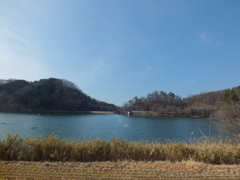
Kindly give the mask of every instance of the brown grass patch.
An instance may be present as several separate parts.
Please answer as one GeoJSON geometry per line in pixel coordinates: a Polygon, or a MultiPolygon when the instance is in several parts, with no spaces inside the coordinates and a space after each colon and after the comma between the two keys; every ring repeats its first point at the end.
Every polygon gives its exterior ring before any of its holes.
{"type": "Polygon", "coordinates": [[[208,179],[240,179],[240,165],[214,165],[191,161],[186,161],[173,163],[168,161],[144,162],[143,161],[137,162],[133,161],[131,162],[127,161],[111,162],[89,162],[85,163],[75,162],[26,162],[20,161],[16,162],[10,161],[2,161],[0,164],[0,179],[70,179],[132,179],[130,180],[139,179],[208,179]]]}
{"type": "Polygon", "coordinates": [[[185,143],[168,142],[166,143],[151,143],[129,142],[119,139],[112,139],[112,141],[91,140],[89,141],[77,142],[70,140],[63,140],[53,136],[48,137],[44,139],[40,137],[35,139],[22,139],[17,136],[13,136],[9,135],[6,140],[0,141],[0,160],[5,161],[47,161],[72,162],[117,161],[168,161],[175,162],[190,161],[202,162],[210,164],[240,164],[240,144],[234,144],[229,141],[227,142],[220,141],[218,142],[202,141],[189,144],[185,143]]]}

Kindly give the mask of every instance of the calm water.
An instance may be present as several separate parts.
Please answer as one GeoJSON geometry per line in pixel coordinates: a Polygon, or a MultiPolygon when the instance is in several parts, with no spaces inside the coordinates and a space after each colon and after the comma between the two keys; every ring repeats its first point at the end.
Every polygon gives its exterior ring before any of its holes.
{"type": "MultiPolygon", "coordinates": [[[[167,139],[171,139],[183,141],[192,137],[202,137],[200,130],[206,135],[209,135],[209,130],[210,122],[208,119],[196,118],[156,118],[127,116],[115,114],[99,114],[77,115],[49,115],[4,113],[0,113],[0,136],[1,140],[5,139],[8,134],[19,134],[21,138],[32,137],[36,137],[40,136],[44,137],[52,135],[55,135],[62,139],[69,139],[86,140],[93,139],[110,140],[113,138],[121,138],[130,141],[139,141],[143,140],[147,141],[151,141],[155,140],[160,141],[167,139]]],[[[210,134],[217,134],[212,129],[210,134]]]]}

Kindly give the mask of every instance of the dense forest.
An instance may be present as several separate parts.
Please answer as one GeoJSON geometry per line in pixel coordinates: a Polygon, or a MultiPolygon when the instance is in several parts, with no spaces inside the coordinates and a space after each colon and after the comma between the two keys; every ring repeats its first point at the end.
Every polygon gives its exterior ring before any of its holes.
{"type": "Polygon", "coordinates": [[[162,91],[155,91],[149,94],[145,97],[138,98],[137,96],[125,103],[124,102],[123,109],[125,111],[152,111],[154,115],[163,116],[199,116],[208,117],[225,105],[227,104],[236,103],[239,101],[240,93],[240,86],[237,87],[213,92],[208,92],[190,96],[186,98],[182,98],[179,96],[171,92],[167,93],[162,91]]]}
{"type": "Polygon", "coordinates": [[[117,108],[115,105],[106,103],[106,102],[99,101],[90,97],[84,93],[73,83],[67,80],[52,78],[47,79],[42,79],[38,81],[30,82],[23,80],[0,80],[0,110],[45,110],[70,111],[113,111],[117,108]]]}

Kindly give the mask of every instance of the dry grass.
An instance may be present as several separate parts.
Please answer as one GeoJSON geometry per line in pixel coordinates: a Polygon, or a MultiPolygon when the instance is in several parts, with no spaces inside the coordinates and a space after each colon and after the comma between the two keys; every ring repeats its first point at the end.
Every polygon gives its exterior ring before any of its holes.
{"type": "Polygon", "coordinates": [[[26,162],[20,161],[16,162],[8,161],[2,161],[0,164],[0,179],[22,179],[20,180],[29,179],[132,179],[130,180],[139,179],[145,179],[149,180],[154,179],[240,179],[240,165],[213,165],[202,163],[190,161],[186,161],[173,163],[168,161],[144,162],[143,161],[137,162],[122,161],[116,162],[90,162],[86,163],[72,162],[26,162]]]}
{"type": "Polygon", "coordinates": [[[34,139],[20,139],[17,135],[13,136],[9,135],[7,139],[0,142],[0,179],[94,179],[240,179],[240,162],[240,144],[235,144],[230,141],[203,141],[193,142],[189,144],[185,143],[176,143],[172,142],[162,143],[150,143],[128,142],[121,139],[113,139],[112,141],[90,140],[91,141],[78,142],[70,140],[62,140],[56,137],[51,136],[44,139],[40,138],[34,139]]]}
{"type": "Polygon", "coordinates": [[[69,140],[62,140],[56,137],[51,136],[44,139],[40,138],[34,139],[20,139],[17,135],[13,136],[9,135],[6,140],[0,141],[0,160],[6,161],[10,161],[14,160],[19,161],[46,161],[77,162],[110,161],[165,161],[178,162],[192,160],[192,161],[201,162],[212,164],[240,164],[240,144],[234,144],[229,141],[225,142],[219,141],[217,142],[201,141],[189,144],[185,143],[176,143],[172,142],[164,143],[151,143],[127,142],[121,139],[114,139],[111,141],[91,140],[89,141],[77,142],[69,140]]]}

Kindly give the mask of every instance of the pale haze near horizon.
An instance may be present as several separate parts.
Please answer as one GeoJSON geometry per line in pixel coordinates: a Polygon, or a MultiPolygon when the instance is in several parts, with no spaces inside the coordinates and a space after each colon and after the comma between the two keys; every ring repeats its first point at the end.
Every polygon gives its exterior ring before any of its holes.
{"type": "Polygon", "coordinates": [[[135,0],[24,0],[0,0],[0,79],[21,79],[32,81],[51,77],[70,80],[75,83],[83,92],[96,99],[121,106],[125,102],[131,99],[135,96],[142,97],[154,91],[160,91],[171,92],[184,98],[189,95],[235,87],[240,85],[240,1],[236,0],[135,0]]]}

